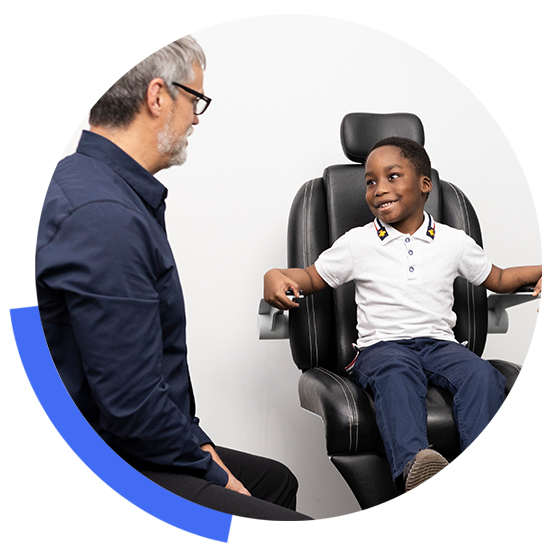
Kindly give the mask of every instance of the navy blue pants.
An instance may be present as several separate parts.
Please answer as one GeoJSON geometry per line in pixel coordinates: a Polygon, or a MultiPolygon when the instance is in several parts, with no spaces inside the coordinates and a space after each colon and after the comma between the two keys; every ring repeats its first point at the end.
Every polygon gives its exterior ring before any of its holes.
{"type": "Polygon", "coordinates": [[[371,390],[374,396],[377,425],[380,431],[394,480],[403,473],[405,464],[414,457],[419,450],[428,447],[426,397],[428,381],[448,391],[453,395],[453,412],[460,438],[460,446],[463,451],[484,429],[498,410],[504,400],[505,378],[489,363],[458,343],[424,338],[408,340],[380,342],[361,351],[353,368],[352,375],[360,385],[371,390]]]}

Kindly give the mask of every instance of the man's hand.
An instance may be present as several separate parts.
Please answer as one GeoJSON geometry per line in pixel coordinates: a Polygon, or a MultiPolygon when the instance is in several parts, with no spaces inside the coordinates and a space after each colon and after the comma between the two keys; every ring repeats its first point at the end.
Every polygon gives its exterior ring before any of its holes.
{"type": "Polygon", "coordinates": [[[242,483],[238,480],[227,470],[229,477],[228,483],[225,488],[247,496],[251,496],[250,492],[246,489],[242,483]]]}
{"type": "Polygon", "coordinates": [[[225,470],[228,475],[228,481],[225,487],[230,490],[234,491],[247,496],[251,496],[250,492],[249,492],[239,480],[235,478],[228,468],[225,465],[219,456],[214,449],[210,444],[205,444],[201,446],[202,450],[211,454],[214,461],[221,467],[225,470]]]}

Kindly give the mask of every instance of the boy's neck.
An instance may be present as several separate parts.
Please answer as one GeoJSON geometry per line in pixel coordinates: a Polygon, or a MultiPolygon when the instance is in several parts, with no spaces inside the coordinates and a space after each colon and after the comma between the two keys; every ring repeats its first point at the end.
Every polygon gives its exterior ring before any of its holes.
{"type": "Polygon", "coordinates": [[[424,215],[424,211],[421,211],[420,217],[416,217],[412,219],[402,221],[395,224],[388,224],[402,234],[407,234],[412,235],[421,228],[424,223],[425,216],[424,215]]]}

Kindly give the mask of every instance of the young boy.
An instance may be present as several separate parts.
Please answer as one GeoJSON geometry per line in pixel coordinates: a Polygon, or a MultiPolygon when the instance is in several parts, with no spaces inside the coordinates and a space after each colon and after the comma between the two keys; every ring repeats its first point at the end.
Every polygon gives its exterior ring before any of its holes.
{"type": "Polygon", "coordinates": [[[285,310],[300,306],[285,294],[290,288],[297,297],[300,290],[307,296],[329,286],[335,288],[351,280],[355,280],[359,339],[356,345],[360,352],[350,373],[360,385],[374,393],[377,422],[396,486],[410,490],[429,478],[448,464],[445,458],[430,448],[427,438],[425,398],[428,380],[453,394],[453,411],[460,437],[461,450],[465,449],[488,424],[504,400],[505,379],[494,367],[457,342],[452,331],[456,318],[453,312],[453,283],[457,275],[497,293],[509,293],[526,284],[536,284],[534,297],[542,291],[542,265],[501,269],[491,264],[480,247],[462,231],[437,223],[423,209],[432,186],[430,160],[424,148],[412,140],[401,138],[388,138],[377,143],[368,155],[365,168],[367,204],[375,217],[374,222],[351,230],[336,241],[331,248],[322,253],[314,264],[304,269],[272,269],[264,275],[264,298],[270,305],[285,310]]]}

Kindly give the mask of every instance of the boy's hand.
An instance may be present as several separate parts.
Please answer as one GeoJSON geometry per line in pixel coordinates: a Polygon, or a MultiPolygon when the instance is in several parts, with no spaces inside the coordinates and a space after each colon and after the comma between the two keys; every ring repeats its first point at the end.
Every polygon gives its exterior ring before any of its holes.
{"type": "MultiPolygon", "coordinates": [[[[542,291],[542,276],[539,280],[539,281],[535,287],[535,289],[533,292],[533,296],[538,296],[542,291]]],[[[540,306],[538,310],[537,308],[537,313],[540,313],[542,316],[542,306],[540,306]]]]}
{"type": "Polygon", "coordinates": [[[295,296],[299,297],[300,286],[294,280],[287,276],[277,269],[273,269],[264,274],[264,300],[270,305],[281,310],[288,310],[292,308],[299,307],[299,304],[294,301],[290,297],[286,295],[287,290],[292,290],[295,296]]]}

